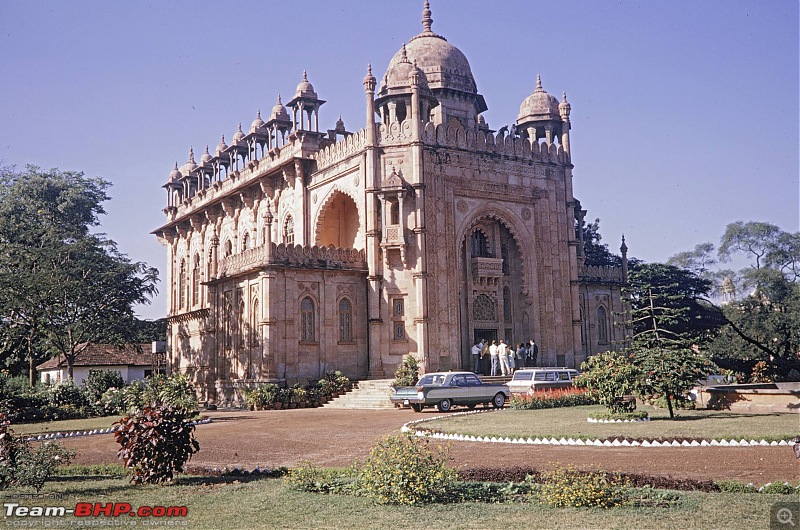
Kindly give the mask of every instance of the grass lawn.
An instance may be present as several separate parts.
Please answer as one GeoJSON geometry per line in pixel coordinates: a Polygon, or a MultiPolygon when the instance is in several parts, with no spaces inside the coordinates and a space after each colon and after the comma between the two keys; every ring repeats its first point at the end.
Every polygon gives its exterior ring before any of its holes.
{"type": "Polygon", "coordinates": [[[109,416],[84,419],[66,420],[47,422],[20,424],[13,424],[11,427],[16,434],[34,434],[99,429],[112,427],[112,425],[115,421],[119,420],[121,416],[109,416]]]}
{"type": "Polygon", "coordinates": [[[668,438],[679,437],[703,439],[748,439],[787,440],[795,436],[800,426],[800,416],[792,413],[743,414],[738,412],[699,410],[679,410],[674,420],[670,420],[667,411],[647,406],[638,408],[649,413],[651,421],[634,423],[588,423],[587,418],[590,413],[606,411],[604,406],[581,406],[525,411],[507,409],[497,412],[455,416],[419,423],[420,427],[431,428],[447,433],[457,433],[477,436],[530,437],[581,438],[586,439],[622,437],[645,438],[668,438]]]}
{"type": "MultiPolygon", "coordinates": [[[[770,505],[795,500],[783,495],[681,492],[679,505],[665,508],[563,509],[557,509],[526,502],[503,504],[468,503],[414,507],[376,506],[366,499],[357,497],[301,493],[288,489],[285,479],[266,479],[250,480],[245,477],[227,482],[212,477],[181,477],[175,486],[131,486],[126,480],[78,477],[63,477],[47,484],[44,491],[64,493],[65,499],[40,501],[14,500],[22,505],[41,505],[74,507],[76,502],[129,503],[135,508],[142,506],[188,506],[187,528],[381,528],[620,528],[644,529],[703,528],[747,529],[768,527],[770,505]]],[[[149,518],[147,522],[167,524],[167,519],[149,518]]],[[[91,518],[81,518],[83,524],[91,524],[91,518]]]]}

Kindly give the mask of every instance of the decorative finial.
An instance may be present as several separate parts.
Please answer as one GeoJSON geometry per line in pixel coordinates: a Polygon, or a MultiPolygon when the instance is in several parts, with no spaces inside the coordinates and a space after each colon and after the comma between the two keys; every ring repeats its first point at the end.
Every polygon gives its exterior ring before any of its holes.
{"type": "Polygon", "coordinates": [[[281,104],[282,105],[281,97],[279,93],[277,99],[277,104],[281,104]]]}
{"type": "Polygon", "coordinates": [[[305,69],[304,68],[303,75],[303,81],[308,81],[307,78],[307,73],[305,69]]]}
{"type": "Polygon", "coordinates": [[[260,119],[261,119],[260,108],[257,112],[257,118],[260,119]]]}
{"type": "Polygon", "coordinates": [[[223,133],[221,136],[221,143],[225,143],[225,138],[223,133]]]}
{"type": "Polygon", "coordinates": [[[537,84],[536,89],[539,90],[543,90],[542,85],[541,78],[540,74],[537,73],[537,84]]]}
{"type": "Polygon", "coordinates": [[[178,165],[177,160],[175,163],[174,170],[178,170],[178,165]]]}
{"type": "Polygon", "coordinates": [[[620,250],[623,255],[626,255],[628,248],[625,241],[625,237],[623,233],[622,237],[622,241],[621,245],[620,250]]]}
{"type": "Polygon", "coordinates": [[[189,161],[190,163],[194,164],[195,162],[195,160],[193,152],[193,146],[190,146],[189,161]]]}
{"type": "Polygon", "coordinates": [[[564,102],[567,102],[567,94],[565,90],[563,93],[562,101],[564,102]]]}
{"type": "Polygon", "coordinates": [[[209,151],[209,147],[207,144],[205,150],[205,155],[211,156],[209,151]]]}
{"type": "Polygon", "coordinates": [[[374,75],[372,74],[371,63],[368,63],[368,75],[374,75]]]}
{"type": "Polygon", "coordinates": [[[430,1],[426,0],[424,4],[422,23],[423,24],[424,32],[428,33],[432,32],[432,24],[433,20],[431,16],[431,12],[429,2],[430,1]]]}
{"type": "Polygon", "coordinates": [[[409,62],[407,55],[407,52],[405,43],[403,43],[402,46],[402,61],[405,62],[409,62]]]}
{"type": "Polygon", "coordinates": [[[238,132],[243,132],[242,130],[242,126],[240,121],[238,124],[238,132]]]}

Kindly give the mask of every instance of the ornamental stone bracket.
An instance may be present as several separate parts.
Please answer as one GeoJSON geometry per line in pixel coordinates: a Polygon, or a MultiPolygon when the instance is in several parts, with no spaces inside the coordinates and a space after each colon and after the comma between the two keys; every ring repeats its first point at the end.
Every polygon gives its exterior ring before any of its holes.
{"type": "Polygon", "coordinates": [[[472,273],[475,282],[481,284],[495,284],[499,279],[503,277],[503,272],[502,268],[503,262],[503,258],[477,257],[471,259],[472,273]]]}

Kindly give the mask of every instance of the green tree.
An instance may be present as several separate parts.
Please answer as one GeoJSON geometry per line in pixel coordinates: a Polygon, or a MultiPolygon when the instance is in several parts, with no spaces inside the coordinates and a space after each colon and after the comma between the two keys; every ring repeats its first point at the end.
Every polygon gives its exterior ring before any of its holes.
{"type": "Polygon", "coordinates": [[[589,357],[581,366],[582,372],[575,382],[576,386],[587,389],[597,394],[599,402],[607,407],[611,413],[617,413],[626,412],[623,399],[625,395],[633,394],[641,377],[640,370],[630,362],[627,356],[613,352],[606,352],[589,357]]]}
{"type": "Polygon", "coordinates": [[[5,355],[24,355],[32,369],[37,359],[54,354],[65,355],[71,379],[75,357],[91,342],[123,342],[130,336],[134,319],[132,306],[137,303],[147,303],[150,296],[156,293],[157,271],[143,263],[134,263],[118,251],[114,242],[89,231],[99,224],[99,216],[104,213],[101,203],[109,198],[105,193],[110,183],[98,178],[87,178],[81,173],[52,170],[46,171],[28,165],[23,172],[10,167],[0,170],[0,336],[5,344],[23,344],[24,350],[7,348],[5,355]]]}
{"type": "Polygon", "coordinates": [[[670,418],[674,418],[673,398],[684,394],[701,379],[717,368],[701,353],[694,351],[692,347],[705,338],[707,330],[701,315],[705,313],[722,321],[718,309],[697,304],[697,294],[707,291],[709,282],[698,278],[685,270],[658,264],[650,264],[647,269],[657,274],[636,276],[628,290],[629,312],[625,324],[631,331],[628,354],[632,362],[640,371],[641,376],[638,381],[638,394],[643,395],[652,395],[665,398],[670,418]],[[666,278],[673,278],[682,277],[683,283],[658,282],[666,278]],[[647,283],[648,278],[655,283],[647,283]]]}
{"type": "Polygon", "coordinates": [[[610,251],[607,244],[601,243],[602,237],[600,233],[600,219],[596,218],[594,222],[584,223],[582,229],[576,221],[576,230],[583,230],[583,250],[587,265],[606,266],[621,266],[622,258],[610,251]]]}

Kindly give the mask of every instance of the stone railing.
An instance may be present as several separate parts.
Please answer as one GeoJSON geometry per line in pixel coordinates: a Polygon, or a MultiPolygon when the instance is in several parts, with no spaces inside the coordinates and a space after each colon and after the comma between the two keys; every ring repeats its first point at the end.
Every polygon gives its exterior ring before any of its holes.
{"type": "Polygon", "coordinates": [[[273,243],[269,257],[266,246],[259,246],[225,258],[220,261],[218,272],[218,277],[230,276],[247,272],[269,265],[279,265],[314,268],[331,269],[347,269],[358,270],[367,269],[365,250],[345,248],[325,247],[277,244],[273,243]]]}
{"type": "Polygon", "coordinates": [[[583,281],[605,283],[624,283],[623,270],[621,267],[609,266],[603,266],[585,265],[579,269],[579,279],[583,281]]]}

